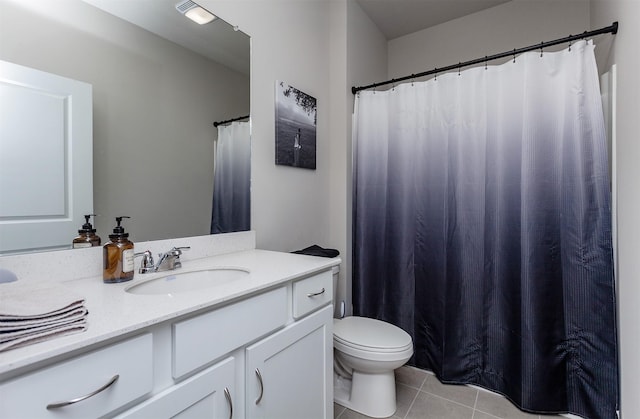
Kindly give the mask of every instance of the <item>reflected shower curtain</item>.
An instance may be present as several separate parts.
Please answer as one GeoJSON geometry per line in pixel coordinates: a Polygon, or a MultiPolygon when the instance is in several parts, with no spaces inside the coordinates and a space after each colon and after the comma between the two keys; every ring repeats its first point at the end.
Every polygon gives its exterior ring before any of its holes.
{"type": "Polygon", "coordinates": [[[218,137],[216,143],[214,170],[214,182],[211,231],[212,234],[250,230],[250,135],[249,122],[234,122],[230,124],[218,126],[218,137]]]}
{"type": "Polygon", "coordinates": [[[593,44],[583,41],[558,53],[526,53],[504,64],[438,76],[436,80],[402,85],[385,92],[360,92],[354,116],[354,270],[353,297],[355,314],[390,321],[412,334],[416,350],[410,364],[432,370],[443,382],[475,384],[501,393],[525,410],[537,412],[569,412],[591,418],[614,418],[618,399],[616,333],[609,190],[604,127],[593,44]]]}

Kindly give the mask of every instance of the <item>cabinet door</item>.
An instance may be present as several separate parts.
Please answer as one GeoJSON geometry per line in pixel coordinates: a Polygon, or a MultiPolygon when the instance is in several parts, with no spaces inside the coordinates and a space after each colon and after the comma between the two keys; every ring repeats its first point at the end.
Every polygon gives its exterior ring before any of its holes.
{"type": "Polygon", "coordinates": [[[247,348],[246,353],[246,418],[301,419],[310,419],[331,418],[333,414],[332,351],[332,319],[333,307],[329,305],[323,309],[288,326],[284,329],[247,348]]]}
{"type": "Polygon", "coordinates": [[[145,418],[165,418],[198,419],[210,418],[225,419],[233,417],[233,408],[237,393],[235,383],[235,360],[232,356],[204,371],[160,393],[117,417],[121,419],[145,418]]]}

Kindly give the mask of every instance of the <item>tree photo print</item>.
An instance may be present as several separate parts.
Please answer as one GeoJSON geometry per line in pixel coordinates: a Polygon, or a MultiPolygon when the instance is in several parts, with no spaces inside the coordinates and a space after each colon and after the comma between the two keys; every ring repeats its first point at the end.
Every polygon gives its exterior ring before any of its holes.
{"type": "Polygon", "coordinates": [[[317,111],[316,99],[281,81],[276,81],[275,95],[276,99],[276,164],[311,169],[316,169],[316,133],[317,111]]]}

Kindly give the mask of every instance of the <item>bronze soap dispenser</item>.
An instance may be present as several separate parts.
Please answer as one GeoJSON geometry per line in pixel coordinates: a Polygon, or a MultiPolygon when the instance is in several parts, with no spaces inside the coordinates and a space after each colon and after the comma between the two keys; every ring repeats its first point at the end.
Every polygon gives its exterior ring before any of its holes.
{"type": "Polygon", "coordinates": [[[116,217],[117,226],[113,230],[113,234],[109,235],[110,241],[103,246],[103,283],[117,283],[131,280],[134,276],[134,244],[128,238],[129,234],[125,232],[124,228],[120,225],[123,218],[131,218],[127,216],[116,217]]]}
{"type": "Polygon", "coordinates": [[[95,234],[96,232],[89,220],[91,216],[96,216],[96,214],[87,214],[89,215],[84,215],[85,219],[85,224],[83,224],[82,228],[78,230],[79,235],[72,240],[72,246],[74,249],[79,248],[93,247],[101,245],[101,238],[95,234]]]}

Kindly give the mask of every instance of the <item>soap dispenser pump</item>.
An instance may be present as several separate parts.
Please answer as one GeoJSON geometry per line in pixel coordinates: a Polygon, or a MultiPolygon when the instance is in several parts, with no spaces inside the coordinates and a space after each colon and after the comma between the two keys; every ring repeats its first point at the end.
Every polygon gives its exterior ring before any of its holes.
{"type": "Polygon", "coordinates": [[[103,246],[103,283],[115,283],[128,281],[134,278],[134,244],[128,238],[129,234],[125,232],[124,228],[120,225],[123,218],[131,218],[127,216],[116,217],[117,226],[113,230],[113,234],[109,235],[110,241],[103,246]]]}
{"type": "Polygon", "coordinates": [[[81,229],[78,230],[79,235],[73,239],[72,244],[72,248],[82,248],[100,246],[101,242],[101,238],[95,234],[96,232],[89,220],[91,216],[96,216],[96,214],[89,214],[84,216],[85,220],[85,224],[83,224],[81,229]]]}

